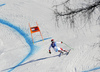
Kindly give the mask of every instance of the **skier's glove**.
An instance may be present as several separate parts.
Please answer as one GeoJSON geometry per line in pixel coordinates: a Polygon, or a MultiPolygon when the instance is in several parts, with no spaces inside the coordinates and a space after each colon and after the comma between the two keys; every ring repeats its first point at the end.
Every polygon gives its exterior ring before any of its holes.
{"type": "Polygon", "coordinates": [[[48,53],[51,54],[51,52],[48,53]]]}
{"type": "Polygon", "coordinates": [[[49,54],[51,54],[51,51],[49,49],[49,54]]]}
{"type": "Polygon", "coordinates": [[[62,40],[61,43],[63,43],[62,40]]]}

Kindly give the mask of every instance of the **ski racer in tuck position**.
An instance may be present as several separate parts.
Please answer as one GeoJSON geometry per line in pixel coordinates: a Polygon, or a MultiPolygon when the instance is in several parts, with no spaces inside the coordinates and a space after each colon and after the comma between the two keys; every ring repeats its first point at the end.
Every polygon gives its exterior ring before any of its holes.
{"type": "Polygon", "coordinates": [[[68,51],[63,49],[59,47],[57,47],[57,43],[64,43],[62,41],[60,42],[55,42],[54,39],[51,39],[51,44],[49,48],[49,52],[51,55],[51,49],[50,51],[51,47],[53,48],[55,52],[61,52],[59,53],[68,52],[68,51]]]}

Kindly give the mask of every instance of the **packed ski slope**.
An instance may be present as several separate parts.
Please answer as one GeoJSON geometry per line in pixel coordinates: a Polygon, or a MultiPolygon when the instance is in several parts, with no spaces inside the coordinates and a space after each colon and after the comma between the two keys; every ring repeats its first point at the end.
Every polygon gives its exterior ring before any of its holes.
{"type": "MultiPolygon", "coordinates": [[[[52,7],[53,5],[58,4],[64,0],[57,1],[57,0],[53,1],[55,0],[0,0],[0,72],[91,72],[100,72],[100,30],[100,26],[98,25],[87,26],[81,29],[70,29],[65,25],[61,25],[61,23],[59,29],[55,24],[55,19],[52,9],[53,11],[52,7]],[[73,51],[72,49],[68,56],[64,55],[60,57],[58,57],[58,55],[59,53],[53,51],[53,48],[51,54],[48,53],[48,49],[50,45],[50,42],[51,38],[55,39],[55,41],[62,41],[70,46],[71,47],[75,49],[73,51]],[[41,31],[44,38],[44,41],[41,41],[41,37],[39,33],[37,33],[33,34],[34,40],[35,40],[35,44],[32,43],[30,31],[28,23],[30,23],[32,27],[36,25],[36,21],[37,22],[39,26],[41,31]]],[[[63,48],[69,50],[70,48],[63,44],[59,44],[58,46],[63,48]]],[[[76,2],[80,2],[80,0],[78,1],[78,0],[76,2]]],[[[91,23],[95,23],[95,20],[94,22],[91,23]]]]}

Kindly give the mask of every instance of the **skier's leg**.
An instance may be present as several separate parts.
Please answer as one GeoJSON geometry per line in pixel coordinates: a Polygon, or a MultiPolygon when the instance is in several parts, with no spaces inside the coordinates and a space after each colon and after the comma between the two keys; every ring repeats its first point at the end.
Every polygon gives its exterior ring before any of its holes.
{"type": "Polygon", "coordinates": [[[62,51],[67,52],[68,52],[68,51],[61,48],[60,48],[62,51]]]}
{"type": "Polygon", "coordinates": [[[58,47],[57,46],[58,52],[63,53],[61,49],[58,47]]]}
{"type": "Polygon", "coordinates": [[[65,52],[69,52],[67,50],[63,50],[65,52]]]}
{"type": "Polygon", "coordinates": [[[57,52],[59,52],[63,54],[63,52],[61,48],[58,47],[54,50],[57,52]]]}
{"type": "Polygon", "coordinates": [[[55,50],[55,52],[62,52],[58,46],[55,50]]]}
{"type": "Polygon", "coordinates": [[[64,53],[60,50],[57,51],[59,52],[64,53]]]}

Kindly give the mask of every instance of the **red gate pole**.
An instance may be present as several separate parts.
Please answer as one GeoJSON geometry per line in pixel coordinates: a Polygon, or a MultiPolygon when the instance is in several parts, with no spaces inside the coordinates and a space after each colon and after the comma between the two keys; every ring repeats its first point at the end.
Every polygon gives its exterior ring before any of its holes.
{"type": "MultiPolygon", "coordinates": [[[[41,35],[43,42],[44,40],[41,32],[40,30],[40,35],[41,35]]],[[[38,23],[36,21],[36,23],[38,27],[38,23]]]]}

